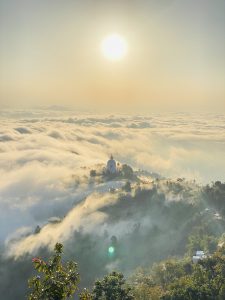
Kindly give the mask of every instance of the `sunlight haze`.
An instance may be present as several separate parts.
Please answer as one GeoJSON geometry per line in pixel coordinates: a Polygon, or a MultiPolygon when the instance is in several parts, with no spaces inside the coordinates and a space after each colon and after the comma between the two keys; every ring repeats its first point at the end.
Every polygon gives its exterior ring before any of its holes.
{"type": "Polygon", "coordinates": [[[92,109],[141,111],[164,110],[215,110],[220,111],[225,109],[225,62],[224,58],[225,44],[222,34],[225,23],[225,2],[205,0],[191,1],[176,0],[160,1],[76,1],[24,0],[20,1],[10,0],[0,0],[0,29],[1,46],[0,53],[0,102],[3,107],[32,107],[55,104],[78,108],[92,109]],[[109,60],[117,58],[108,51],[105,58],[99,48],[104,38],[108,37],[115,32],[124,39],[119,61],[113,63],[109,60]]]}

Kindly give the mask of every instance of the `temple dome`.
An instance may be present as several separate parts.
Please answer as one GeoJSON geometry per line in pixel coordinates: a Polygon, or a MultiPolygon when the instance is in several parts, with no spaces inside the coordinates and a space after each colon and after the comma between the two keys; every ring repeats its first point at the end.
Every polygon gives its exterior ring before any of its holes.
{"type": "Polygon", "coordinates": [[[107,171],[111,174],[115,174],[117,171],[116,165],[116,161],[114,159],[112,155],[111,156],[107,163],[107,171]]]}

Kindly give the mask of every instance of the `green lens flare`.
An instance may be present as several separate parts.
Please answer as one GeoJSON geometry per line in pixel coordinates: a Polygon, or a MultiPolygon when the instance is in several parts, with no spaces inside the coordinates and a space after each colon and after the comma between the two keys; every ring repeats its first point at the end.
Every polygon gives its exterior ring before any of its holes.
{"type": "Polygon", "coordinates": [[[108,253],[110,254],[114,254],[115,250],[115,248],[111,246],[108,248],[108,253]]]}

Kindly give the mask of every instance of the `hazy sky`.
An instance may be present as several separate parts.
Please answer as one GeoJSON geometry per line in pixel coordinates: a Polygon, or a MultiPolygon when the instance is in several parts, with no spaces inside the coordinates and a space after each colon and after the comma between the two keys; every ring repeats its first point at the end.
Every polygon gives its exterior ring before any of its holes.
{"type": "Polygon", "coordinates": [[[141,111],[164,110],[196,110],[200,109],[225,111],[225,42],[224,38],[225,24],[225,0],[219,0],[135,0],[114,1],[100,0],[0,0],[0,101],[1,107],[9,105],[15,107],[50,105],[66,105],[84,108],[94,108],[137,109],[141,111]],[[128,52],[125,58],[115,63],[104,58],[100,50],[101,39],[114,32],[121,34],[128,43],[128,52]]]}

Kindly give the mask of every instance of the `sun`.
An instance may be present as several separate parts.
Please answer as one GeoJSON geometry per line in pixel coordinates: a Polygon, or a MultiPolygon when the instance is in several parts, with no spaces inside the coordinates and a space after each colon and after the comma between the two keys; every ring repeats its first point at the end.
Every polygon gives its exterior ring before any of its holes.
{"type": "Polygon", "coordinates": [[[127,44],[125,40],[122,36],[119,35],[114,33],[104,38],[101,44],[101,51],[105,58],[106,58],[113,61],[122,60],[120,59],[124,58],[127,53],[127,44]]]}

